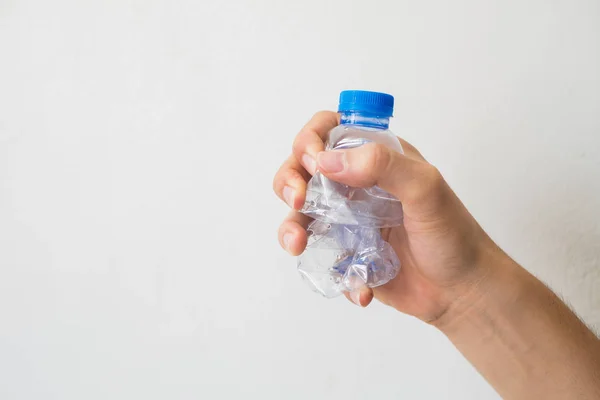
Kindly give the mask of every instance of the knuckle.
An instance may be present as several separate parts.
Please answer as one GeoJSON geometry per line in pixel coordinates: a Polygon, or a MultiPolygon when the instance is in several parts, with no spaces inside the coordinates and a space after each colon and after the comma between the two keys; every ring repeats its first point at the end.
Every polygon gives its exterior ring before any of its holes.
{"type": "Polygon", "coordinates": [[[372,173],[379,174],[387,170],[391,161],[389,149],[385,145],[381,144],[374,144],[370,152],[370,156],[368,160],[368,165],[369,169],[372,173]]]}
{"type": "Polygon", "coordinates": [[[279,195],[280,189],[281,191],[282,185],[281,172],[278,172],[274,177],[272,183],[272,188],[275,193],[279,195]]]}
{"type": "Polygon", "coordinates": [[[385,145],[376,143],[368,143],[359,148],[353,156],[351,162],[356,163],[353,169],[355,174],[355,176],[361,186],[370,186],[376,184],[379,178],[389,170],[391,159],[389,150],[385,145]]]}
{"type": "Polygon", "coordinates": [[[441,189],[444,185],[444,179],[440,171],[434,166],[430,164],[426,164],[427,166],[426,170],[426,174],[430,189],[436,191],[441,189]]]}
{"type": "Polygon", "coordinates": [[[303,146],[301,138],[303,133],[303,131],[301,131],[296,137],[293,142],[292,145],[292,150],[293,154],[297,155],[302,153],[303,151],[303,146]]]}
{"type": "Polygon", "coordinates": [[[420,178],[415,182],[416,188],[411,192],[413,193],[412,200],[415,202],[421,202],[426,200],[435,202],[441,199],[445,185],[445,181],[442,175],[438,169],[432,165],[424,162],[420,178]]]}
{"type": "Polygon", "coordinates": [[[320,110],[313,114],[312,119],[316,119],[321,118],[327,114],[327,111],[323,110],[320,110]]]}
{"type": "Polygon", "coordinates": [[[358,184],[362,187],[371,186],[375,184],[382,175],[386,172],[389,167],[390,161],[390,153],[386,146],[376,143],[368,143],[348,153],[350,158],[348,161],[351,165],[352,173],[358,184]]]}
{"type": "Polygon", "coordinates": [[[293,187],[299,189],[306,184],[306,181],[299,171],[293,168],[288,168],[283,174],[282,182],[281,187],[288,185],[293,187]]]}
{"type": "Polygon", "coordinates": [[[389,149],[386,145],[382,144],[376,144],[375,147],[375,153],[376,159],[378,163],[377,165],[381,167],[384,167],[388,165],[390,160],[390,153],[389,149]]]}
{"type": "Polygon", "coordinates": [[[289,166],[288,161],[284,162],[276,173],[273,179],[272,184],[273,191],[279,196],[280,196],[289,174],[289,166]]]}
{"type": "Polygon", "coordinates": [[[304,182],[304,179],[300,173],[296,170],[286,165],[284,165],[277,173],[274,178],[272,183],[274,191],[279,195],[283,189],[285,185],[297,186],[304,182]]]}

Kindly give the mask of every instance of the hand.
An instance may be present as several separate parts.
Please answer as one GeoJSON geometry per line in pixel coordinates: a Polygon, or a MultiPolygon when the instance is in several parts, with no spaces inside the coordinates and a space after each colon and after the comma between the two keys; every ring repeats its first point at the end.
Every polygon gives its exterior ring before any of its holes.
{"type": "Polygon", "coordinates": [[[328,132],[339,123],[337,113],[320,111],[301,131],[294,141],[293,153],[281,167],[274,179],[274,191],[294,209],[279,228],[279,239],[282,246],[293,255],[302,254],[307,242],[306,227],[311,220],[297,211],[304,203],[307,182],[317,169],[330,179],[355,187],[369,187],[376,185],[396,196],[403,203],[404,225],[382,230],[382,237],[389,242],[401,261],[401,269],[396,278],[381,287],[346,293],[348,298],[363,307],[369,304],[374,297],[400,311],[417,317],[438,327],[504,398],[600,398],[600,341],[555,294],[498,248],[475,221],[435,168],[427,162],[413,146],[400,139],[406,154],[399,154],[382,145],[370,144],[347,150],[324,151],[324,141],[328,132]]]}
{"type": "Polygon", "coordinates": [[[279,242],[291,255],[299,255],[304,251],[307,241],[306,227],[311,220],[297,211],[304,204],[307,182],[317,169],[332,180],[356,187],[369,187],[376,185],[396,196],[403,203],[404,225],[382,230],[382,235],[391,245],[401,261],[401,269],[396,278],[383,286],[345,294],[349,299],[363,307],[368,305],[373,297],[390,306],[428,322],[434,322],[447,312],[454,302],[466,294],[486,276],[490,267],[489,258],[504,255],[477,223],[447,184],[437,169],[427,162],[413,146],[399,138],[405,154],[397,153],[382,145],[368,144],[354,149],[323,152],[327,133],[339,123],[339,115],[333,112],[319,112],[308,122],[295,139],[292,154],[283,164],[274,179],[274,192],[293,209],[279,228],[279,242]]]}

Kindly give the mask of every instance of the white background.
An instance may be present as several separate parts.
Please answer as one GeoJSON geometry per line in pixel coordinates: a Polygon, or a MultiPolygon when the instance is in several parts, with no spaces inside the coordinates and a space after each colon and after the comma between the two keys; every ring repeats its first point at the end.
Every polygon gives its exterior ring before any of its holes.
{"type": "Polygon", "coordinates": [[[393,130],[413,143],[437,166],[483,226],[506,251],[563,296],[589,325],[600,328],[600,2],[559,0],[466,1],[216,1],[22,1],[0,0],[0,398],[10,399],[494,399],[498,397],[439,331],[376,303],[364,311],[342,299],[328,301],[308,291],[295,271],[295,260],[278,248],[276,229],[287,208],[271,193],[272,175],[289,152],[294,135],[316,110],[335,108],[340,89],[382,90],[395,95],[397,104],[393,130]]]}

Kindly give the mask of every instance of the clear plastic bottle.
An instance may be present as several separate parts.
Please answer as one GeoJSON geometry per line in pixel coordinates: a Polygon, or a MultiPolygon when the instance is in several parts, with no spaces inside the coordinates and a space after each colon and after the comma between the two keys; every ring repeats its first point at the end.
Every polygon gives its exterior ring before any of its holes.
{"type": "MultiPolygon", "coordinates": [[[[375,287],[386,283],[395,277],[399,270],[400,263],[394,251],[381,237],[380,228],[396,226],[402,223],[402,205],[398,199],[378,187],[364,188],[355,188],[329,180],[318,171],[308,183],[306,201],[301,211],[316,220],[308,227],[308,246],[298,261],[298,270],[313,289],[328,298],[337,296],[343,292],[355,290],[365,285],[375,287]]],[[[326,139],[326,150],[354,148],[369,142],[381,143],[402,154],[402,148],[397,138],[389,129],[389,120],[393,113],[393,96],[382,93],[359,91],[345,91],[340,94],[339,112],[341,117],[341,124],[330,131],[326,139]]]]}

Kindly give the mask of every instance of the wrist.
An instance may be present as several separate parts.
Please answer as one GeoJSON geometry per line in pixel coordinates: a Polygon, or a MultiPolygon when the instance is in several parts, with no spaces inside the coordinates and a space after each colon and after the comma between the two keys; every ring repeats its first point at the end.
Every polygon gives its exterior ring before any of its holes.
{"type": "Polygon", "coordinates": [[[558,297],[542,283],[498,249],[491,252],[486,261],[487,272],[482,279],[449,307],[446,313],[433,323],[476,368],[503,398],[598,398],[600,391],[596,372],[600,366],[600,343],[596,337],[558,297]]]}
{"type": "Polygon", "coordinates": [[[493,243],[483,249],[473,276],[458,288],[454,290],[454,298],[441,316],[430,323],[448,336],[453,333],[460,332],[464,325],[472,323],[474,319],[482,317],[487,318],[494,318],[494,313],[502,307],[509,306],[519,297],[519,293],[524,290],[527,273],[520,266],[493,243]]]}

